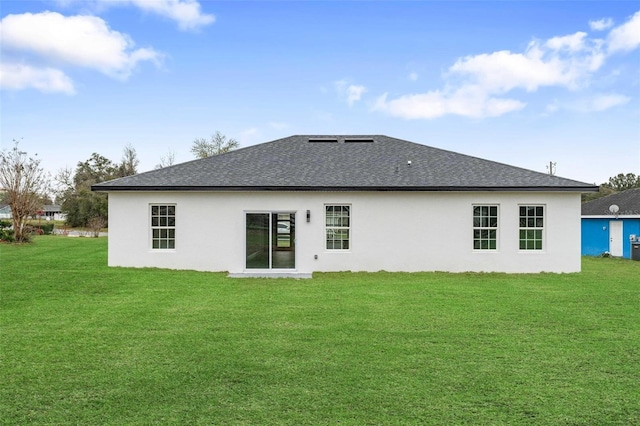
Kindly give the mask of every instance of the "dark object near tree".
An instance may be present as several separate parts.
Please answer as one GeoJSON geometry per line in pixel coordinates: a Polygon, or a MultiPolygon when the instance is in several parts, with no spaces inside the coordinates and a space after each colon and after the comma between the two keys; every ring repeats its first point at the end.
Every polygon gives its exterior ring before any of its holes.
{"type": "Polygon", "coordinates": [[[631,245],[631,259],[633,260],[640,261],[640,242],[632,242],[631,245]]]}

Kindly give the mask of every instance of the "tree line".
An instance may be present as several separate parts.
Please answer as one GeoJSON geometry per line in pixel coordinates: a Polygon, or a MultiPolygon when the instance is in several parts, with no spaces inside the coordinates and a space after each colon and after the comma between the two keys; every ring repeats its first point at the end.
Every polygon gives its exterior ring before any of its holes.
{"type": "MultiPolygon", "coordinates": [[[[128,144],[124,149],[121,161],[117,163],[112,161],[97,153],[93,153],[87,161],[79,162],[74,172],[69,169],[60,170],[56,178],[59,186],[55,201],[61,205],[62,212],[66,213],[66,224],[72,227],[80,227],[101,228],[107,226],[108,216],[107,193],[99,193],[91,191],[91,185],[110,180],[137,174],[139,162],[136,151],[132,146],[128,144]]],[[[195,139],[192,144],[191,151],[196,158],[204,158],[226,152],[238,147],[239,143],[234,139],[230,139],[217,131],[210,139],[202,138],[195,139]]],[[[156,169],[170,166],[174,164],[175,155],[171,152],[165,157],[161,157],[161,163],[156,165],[156,169]]]]}
{"type": "Polygon", "coordinates": [[[77,164],[75,171],[69,168],[61,169],[55,177],[56,184],[55,197],[56,203],[61,205],[61,209],[66,215],[66,224],[71,227],[82,227],[101,228],[107,226],[108,210],[107,194],[91,191],[91,186],[97,183],[137,174],[139,162],[136,151],[132,146],[128,145],[124,149],[121,161],[117,163],[95,152],[86,161],[82,161],[77,164]]]}
{"type": "Polygon", "coordinates": [[[582,201],[585,202],[591,201],[598,198],[631,189],[640,188],[640,175],[636,175],[633,173],[622,173],[609,178],[608,182],[602,183],[599,187],[599,191],[595,193],[591,193],[583,194],[582,201]]]}
{"type": "MultiPolygon", "coordinates": [[[[130,144],[125,147],[120,161],[115,162],[95,152],[87,160],[78,162],[75,169],[66,168],[59,171],[53,180],[40,165],[41,160],[37,156],[31,157],[19,149],[19,141],[14,140],[14,147],[10,150],[3,150],[0,154],[0,199],[0,205],[8,204],[12,212],[12,223],[15,241],[20,242],[28,240],[27,221],[46,205],[51,203],[50,195],[55,195],[55,204],[60,204],[62,212],[66,214],[66,225],[73,227],[86,227],[100,230],[108,225],[108,194],[91,191],[91,185],[114,179],[133,175],[138,173],[139,160],[135,149],[130,144]]],[[[228,152],[240,146],[238,141],[217,132],[209,138],[199,138],[194,140],[190,150],[195,158],[204,158],[228,152]]],[[[633,173],[620,173],[601,185],[599,192],[582,195],[584,202],[617,192],[640,187],[640,176],[633,173]]],[[[175,160],[175,153],[169,152],[166,156],[162,156],[156,169],[172,166],[175,160]]]]}
{"type": "MultiPolygon", "coordinates": [[[[19,141],[14,140],[14,147],[9,150],[3,150],[0,154],[0,206],[7,204],[12,212],[13,239],[17,242],[24,242],[29,240],[28,220],[42,210],[44,205],[53,203],[52,197],[66,215],[66,225],[73,227],[86,227],[97,230],[108,226],[108,198],[106,193],[91,192],[91,185],[110,180],[137,174],[140,161],[134,146],[128,145],[124,148],[121,160],[115,162],[95,152],[87,160],[78,162],[75,169],[67,168],[59,170],[53,179],[41,166],[41,160],[35,156],[31,157],[19,149],[19,141]]],[[[209,139],[199,138],[194,140],[191,147],[191,153],[197,158],[203,158],[231,151],[239,146],[238,141],[217,131],[209,139]]],[[[156,169],[174,165],[175,154],[170,151],[166,156],[162,156],[156,169]]]]}

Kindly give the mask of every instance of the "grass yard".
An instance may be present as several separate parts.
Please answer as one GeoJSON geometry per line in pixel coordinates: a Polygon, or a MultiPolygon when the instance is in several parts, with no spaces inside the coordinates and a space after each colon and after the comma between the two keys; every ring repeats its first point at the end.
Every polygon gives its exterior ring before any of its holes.
{"type": "Polygon", "coordinates": [[[389,424],[621,425],[640,424],[640,261],[584,258],[582,274],[549,274],[337,273],[315,274],[312,280],[228,279],[225,274],[106,267],[106,239],[43,236],[24,246],[0,245],[0,422],[7,424],[137,424],[348,425],[389,424]]]}

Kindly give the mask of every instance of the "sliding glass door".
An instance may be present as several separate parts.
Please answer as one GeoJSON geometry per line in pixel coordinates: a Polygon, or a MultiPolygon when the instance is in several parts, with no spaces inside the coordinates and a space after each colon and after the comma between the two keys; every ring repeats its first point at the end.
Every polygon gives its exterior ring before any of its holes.
{"type": "Polygon", "coordinates": [[[269,212],[267,213],[246,213],[246,269],[295,269],[295,212],[269,212]]]}
{"type": "Polygon", "coordinates": [[[268,269],[270,265],[270,218],[269,214],[259,213],[246,213],[246,269],[268,269]]]}

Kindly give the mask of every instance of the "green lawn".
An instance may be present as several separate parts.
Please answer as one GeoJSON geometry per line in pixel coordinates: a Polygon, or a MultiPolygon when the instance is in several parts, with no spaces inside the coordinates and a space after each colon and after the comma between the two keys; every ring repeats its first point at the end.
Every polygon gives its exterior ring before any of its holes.
{"type": "Polygon", "coordinates": [[[584,258],[582,274],[542,275],[416,273],[317,273],[312,280],[229,279],[223,274],[106,267],[106,239],[43,236],[24,246],[0,245],[0,422],[6,424],[158,424],[326,425],[399,424],[620,425],[640,424],[640,262],[584,258]]]}

